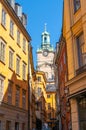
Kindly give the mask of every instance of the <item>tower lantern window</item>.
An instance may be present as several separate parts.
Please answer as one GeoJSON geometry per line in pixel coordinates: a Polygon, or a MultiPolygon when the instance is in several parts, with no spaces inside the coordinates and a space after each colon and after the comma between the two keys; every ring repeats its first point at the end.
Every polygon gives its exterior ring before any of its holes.
{"type": "Polygon", "coordinates": [[[45,36],[44,38],[44,42],[47,42],[47,38],[45,36]]]}

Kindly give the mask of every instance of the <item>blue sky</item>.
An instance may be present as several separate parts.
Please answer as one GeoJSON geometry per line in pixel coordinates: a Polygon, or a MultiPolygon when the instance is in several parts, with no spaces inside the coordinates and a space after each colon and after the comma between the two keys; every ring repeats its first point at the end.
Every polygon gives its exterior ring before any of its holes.
{"type": "Polygon", "coordinates": [[[55,49],[56,43],[59,39],[61,33],[62,25],[62,12],[63,0],[15,0],[15,2],[17,2],[22,6],[23,10],[24,13],[27,14],[28,19],[27,26],[27,30],[29,33],[32,39],[31,43],[33,48],[33,53],[34,65],[35,68],[36,64],[36,51],[39,46],[40,48],[41,42],[41,35],[44,30],[44,24],[47,23],[47,31],[50,33],[51,43],[54,47],[55,49]]]}

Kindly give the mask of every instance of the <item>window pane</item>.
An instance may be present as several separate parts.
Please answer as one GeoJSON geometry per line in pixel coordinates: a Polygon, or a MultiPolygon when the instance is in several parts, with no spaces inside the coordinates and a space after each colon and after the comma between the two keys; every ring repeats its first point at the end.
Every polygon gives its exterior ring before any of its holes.
{"type": "Polygon", "coordinates": [[[13,69],[13,52],[11,48],[9,51],[9,68],[13,69]]]}
{"type": "Polygon", "coordinates": [[[10,20],[10,33],[12,37],[14,35],[13,30],[14,32],[14,24],[12,20],[10,20]]]}
{"type": "Polygon", "coordinates": [[[25,110],[26,106],[26,91],[24,89],[22,92],[22,106],[25,110]]]}
{"type": "Polygon", "coordinates": [[[16,90],[16,106],[20,107],[19,106],[20,96],[20,89],[17,85],[16,90]]]}
{"type": "Polygon", "coordinates": [[[5,28],[6,26],[6,13],[4,9],[2,9],[2,24],[5,28]]]}
{"type": "Polygon", "coordinates": [[[74,0],[74,7],[75,13],[80,7],[80,0],[74,0]]]}
{"type": "Polygon", "coordinates": [[[78,57],[79,67],[83,66],[83,59],[84,47],[84,38],[83,33],[77,37],[77,45],[78,53],[78,57]]]}
{"type": "Polygon", "coordinates": [[[8,87],[8,103],[12,104],[12,88],[13,90],[12,86],[13,88],[13,83],[10,81],[9,80],[8,87]]]}
{"type": "Polygon", "coordinates": [[[3,62],[5,62],[5,43],[1,38],[0,40],[0,60],[3,62]]]}

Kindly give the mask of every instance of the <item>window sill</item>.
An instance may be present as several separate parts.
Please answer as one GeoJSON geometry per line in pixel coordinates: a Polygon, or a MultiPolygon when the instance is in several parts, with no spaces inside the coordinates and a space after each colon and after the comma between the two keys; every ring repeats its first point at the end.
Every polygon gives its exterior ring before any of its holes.
{"type": "Polygon", "coordinates": [[[11,33],[9,34],[12,39],[14,40],[14,37],[11,33]]]}
{"type": "Polygon", "coordinates": [[[2,22],[1,24],[2,26],[7,32],[7,30],[5,24],[4,26],[2,22]]]}
{"type": "Polygon", "coordinates": [[[13,73],[13,68],[9,67],[9,68],[13,73]]]}
{"type": "Polygon", "coordinates": [[[20,77],[20,75],[16,73],[17,76],[20,77]]]}
{"type": "Polygon", "coordinates": [[[26,56],[26,51],[23,50],[23,52],[26,56]]]}
{"type": "Polygon", "coordinates": [[[75,12],[74,10],[74,15],[76,15],[80,12],[81,8],[80,6],[75,12]]]}
{"type": "Polygon", "coordinates": [[[4,61],[0,60],[0,62],[4,65],[6,65],[4,61]]]}
{"type": "Polygon", "coordinates": [[[17,45],[21,48],[20,44],[18,42],[17,45]]]}

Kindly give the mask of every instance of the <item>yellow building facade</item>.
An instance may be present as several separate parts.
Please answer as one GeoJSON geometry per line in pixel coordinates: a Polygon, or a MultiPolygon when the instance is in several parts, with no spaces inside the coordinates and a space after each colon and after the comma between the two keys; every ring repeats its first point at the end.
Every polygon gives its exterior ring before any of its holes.
{"type": "Polygon", "coordinates": [[[68,92],[67,94],[70,105],[71,115],[71,123],[69,127],[70,129],[75,130],[81,130],[81,129],[85,130],[86,128],[86,5],[86,0],[64,0],[64,9],[63,14],[64,12],[63,25],[63,35],[66,41],[67,53],[68,74],[68,80],[66,84],[67,88],[68,88],[68,92]]]}
{"type": "Polygon", "coordinates": [[[29,43],[31,39],[29,35],[26,30],[21,21],[15,12],[15,10],[11,7],[10,3],[6,0],[1,0],[0,3],[0,129],[5,130],[10,130],[8,129],[15,130],[21,129],[23,130],[27,130],[28,124],[28,81],[28,49],[29,43]]]}
{"type": "Polygon", "coordinates": [[[39,127],[38,125],[37,128],[40,127],[41,130],[41,128],[43,123],[46,122],[46,77],[44,72],[40,71],[36,71],[36,83],[35,90],[36,104],[36,116],[38,120],[36,121],[40,120],[41,124],[39,127]]]}
{"type": "MultiPolygon", "coordinates": [[[[54,127],[55,126],[56,118],[56,91],[50,91],[50,87],[48,91],[48,89],[46,89],[46,84],[47,82],[45,73],[41,71],[36,71],[36,86],[35,90],[36,100],[36,115],[37,119],[40,119],[42,124],[44,124],[46,122],[50,127],[54,127]]],[[[40,125],[39,127],[41,127],[40,125]]]]}
{"type": "Polygon", "coordinates": [[[36,102],[35,93],[36,79],[36,75],[33,62],[32,46],[30,46],[29,51],[29,107],[30,105],[29,110],[29,129],[32,130],[34,128],[36,128],[36,108],[35,104],[36,102]]]}
{"type": "Polygon", "coordinates": [[[56,92],[52,92],[48,91],[45,93],[47,94],[46,103],[46,108],[47,118],[47,122],[52,129],[55,125],[56,121],[56,92]]]}

